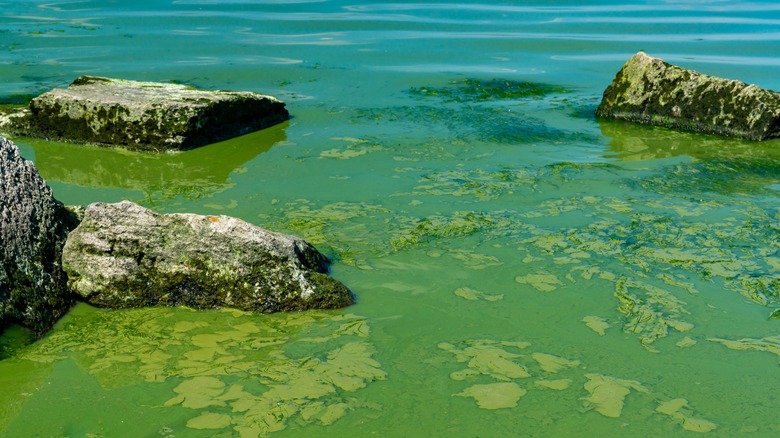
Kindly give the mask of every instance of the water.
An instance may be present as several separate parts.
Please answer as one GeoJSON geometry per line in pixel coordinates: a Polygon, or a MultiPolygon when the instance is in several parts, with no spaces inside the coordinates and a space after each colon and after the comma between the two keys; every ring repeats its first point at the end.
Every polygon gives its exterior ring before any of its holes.
{"type": "Polygon", "coordinates": [[[79,305],[44,339],[27,347],[28,335],[15,327],[0,342],[0,434],[4,436],[465,436],[599,436],[776,435],[780,427],[776,382],[780,330],[769,314],[778,307],[780,256],[780,142],[752,143],[596,120],[590,115],[622,62],[639,50],[703,72],[780,89],[776,74],[780,9],[774,2],[580,2],[408,3],[325,1],[138,1],[0,2],[0,97],[10,102],[67,84],[81,74],[184,83],[206,88],[260,91],[286,101],[292,120],[267,130],[185,153],[152,155],[16,137],[23,155],[35,161],[57,198],[70,205],[129,199],[160,211],[233,215],[268,228],[304,237],[333,259],[332,274],[356,292],[358,304],[344,310],[286,315],[251,315],[225,310],[151,309],[108,311],[79,305]]]}

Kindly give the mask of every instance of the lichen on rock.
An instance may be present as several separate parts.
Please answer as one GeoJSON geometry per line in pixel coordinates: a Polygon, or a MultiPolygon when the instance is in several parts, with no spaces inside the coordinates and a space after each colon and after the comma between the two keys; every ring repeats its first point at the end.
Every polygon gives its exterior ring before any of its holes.
{"type": "Polygon", "coordinates": [[[601,102],[596,111],[597,116],[702,133],[749,138],[758,141],[780,136],[780,93],[737,81],[710,76],[669,64],[658,58],[639,52],[628,60],[605,91],[601,102]]]}

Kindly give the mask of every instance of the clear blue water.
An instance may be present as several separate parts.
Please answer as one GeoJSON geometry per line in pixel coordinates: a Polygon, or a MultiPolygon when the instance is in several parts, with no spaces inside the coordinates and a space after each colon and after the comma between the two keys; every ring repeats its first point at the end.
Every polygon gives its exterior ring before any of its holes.
{"type": "MultiPolygon", "coordinates": [[[[695,434],[773,436],[780,428],[776,382],[780,327],[771,316],[780,295],[780,142],[753,143],[596,120],[592,115],[603,91],[625,60],[640,50],[697,71],[779,89],[780,7],[776,2],[675,1],[671,2],[467,2],[229,1],[0,2],[0,99],[13,102],[68,83],[83,74],[155,81],[175,81],[204,88],[248,90],[274,95],[286,101],[292,120],[267,130],[185,153],[154,155],[21,138],[13,139],[67,205],[129,199],[161,211],[232,215],[267,228],[304,237],[333,259],[332,274],[353,289],[359,303],[344,310],[272,316],[182,309],[99,310],[80,304],[46,337],[0,362],[0,436],[356,436],[685,436],[695,434]]],[[[14,329],[3,337],[8,346],[25,336],[14,329]]]]}

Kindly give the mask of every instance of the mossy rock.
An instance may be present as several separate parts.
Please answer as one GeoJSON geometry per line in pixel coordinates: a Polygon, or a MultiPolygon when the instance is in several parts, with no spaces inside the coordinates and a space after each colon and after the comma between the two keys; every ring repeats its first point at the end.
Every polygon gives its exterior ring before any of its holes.
{"type": "Polygon", "coordinates": [[[88,76],[78,77],[67,89],[54,89],[35,98],[30,102],[28,113],[0,125],[4,129],[16,134],[57,140],[115,146],[143,150],[186,150],[256,131],[290,119],[284,103],[274,97],[251,92],[204,90],[179,84],[134,81],[88,76]]]}
{"type": "Polygon", "coordinates": [[[292,311],[313,308],[338,308],[354,303],[350,290],[327,274],[329,261],[310,244],[295,237],[271,232],[238,219],[226,216],[205,216],[190,214],[162,215],[128,201],[115,204],[96,203],[89,206],[80,225],[70,234],[63,250],[63,266],[68,275],[70,287],[91,304],[102,307],[123,308],[159,305],[211,308],[229,307],[258,312],[292,311]]]}
{"type": "Polygon", "coordinates": [[[596,111],[596,116],[665,127],[679,130],[727,136],[741,137],[759,141],[780,136],[780,93],[764,89],[738,81],[710,76],[669,64],[659,59],[640,52],[628,60],[605,91],[601,102],[596,111]]]}

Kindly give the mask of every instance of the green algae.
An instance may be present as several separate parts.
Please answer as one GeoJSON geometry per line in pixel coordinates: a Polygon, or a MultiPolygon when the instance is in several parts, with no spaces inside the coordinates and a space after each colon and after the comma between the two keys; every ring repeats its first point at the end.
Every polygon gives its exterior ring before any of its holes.
{"type": "Polygon", "coordinates": [[[187,423],[187,427],[194,429],[218,429],[216,430],[227,428],[231,423],[231,416],[224,414],[218,414],[209,412],[205,412],[199,416],[191,419],[187,423]]]}
{"type": "Polygon", "coordinates": [[[503,265],[504,263],[496,257],[489,255],[479,253],[475,251],[450,249],[447,253],[447,255],[462,262],[463,266],[469,269],[475,270],[479,270],[503,265]]]}
{"type": "MultiPolygon", "coordinates": [[[[581,164],[564,162],[545,166],[500,166],[492,169],[460,167],[438,170],[404,168],[395,170],[405,177],[420,175],[412,189],[393,195],[412,199],[407,208],[393,209],[381,203],[352,202],[324,203],[305,199],[276,205],[280,225],[316,242],[329,243],[332,257],[362,269],[372,269],[372,259],[425,247],[432,257],[447,257],[460,261],[465,269],[481,270],[496,269],[521,260],[524,266],[515,273],[516,283],[547,292],[577,289],[580,283],[598,281],[615,296],[614,315],[600,315],[606,325],[623,326],[623,332],[636,337],[649,351],[660,351],[652,345],[659,339],[688,332],[695,328],[686,297],[700,293],[700,281],[712,282],[765,307],[778,305],[778,245],[777,210],[768,203],[746,207],[745,201],[677,196],[658,198],[642,189],[633,196],[612,196],[597,192],[530,201],[515,209],[505,207],[519,197],[537,200],[541,191],[583,187],[596,175],[612,184],[637,188],[636,182],[659,178],[669,166],[662,166],[660,171],[629,170],[610,164],[581,164]],[[453,243],[467,238],[476,248],[484,244],[514,241],[518,251],[516,258],[504,254],[500,257],[481,250],[459,248],[453,243]],[[446,210],[441,206],[456,198],[459,205],[474,204],[475,210],[446,210]],[[496,201],[502,208],[480,208],[496,201]],[[373,239],[361,238],[370,233],[373,239]]],[[[734,174],[734,170],[720,168],[719,173],[734,174]]]]}
{"type": "Polygon", "coordinates": [[[572,383],[572,379],[565,379],[549,380],[542,379],[534,381],[534,385],[544,388],[558,391],[562,391],[568,389],[572,383]]]}
{"type": "Polygon", "coordinates": [[[362,109],[357,112],[356,119],[362,122],[369,120],[385,123],[397,123],[418,125],[431,124],[452,134],[456,141],[477,141],[504,144],[531,144],[535,142],[552,140],[558,142],[572,143],[584,140],[583,135],[552,126],[539,117],[503,108],[464,104],[462,108],[422,105],[372,109],[362,109]]]}
{"type": "MultiPolygon", "coordinates": [[[[278,409],[288,420],[280,436],[347,436],[363,434],[477,436],[491,430],[495,435],[690,435],[671,415],[654,411],[664,400],[691,400],[679,412],[716,421],[719,428],[709,434],[737,435],[744,430],[771,437],[777,425],[771,413],[772,356],[763,352],[733,351],[702,341],[708,337],[759,339],[774,332],[764,318],[775,307],[769,276],[777,273],[770,223],[736,211],[754,203],[774,215],[777,195],[750,179],[773,182],[757,173],[741,175],[739,166],[711,166],[714,186],[694,171],[715,154],[735,163],[746,158],[735,151],[745,145],[692,135],[660,135],[668,130],[637,126],[635,131],[601,132],[592,117],[575,120],[568,115],[600,96],[599,74],[630,37],[649,38],[683,56],[692,54],[708,64],[773,83],[772,62],[760,49],[743,51],[751,66],[732,62],[737,51],[672,38],[663,23],[738,10],[662,11],[650,18],[628,7],[628,20],[613,27],[581,23],[586,7],[530,8],[519,29],[516,14],[503,7],[392,8],[365,6],[344,10],[330,2],[285,4],[284,11],[320,16],[329,20],[264,20],[277,13],[273,5],[218,6],[178,2],[177,29],[146,25],[155,18],[131,7],[100,22],[107,25],[91,42],[108,69],[127,73],[127,59],[141,60],[139,49],[162,55],[174,42],[177,49],[130,75],[194,78],[185,82],[234,87],[284,87],[295,107],[285,143],[238,166],[217,186],[192,177],[193,190],[166,191],[165,182],[159,182],[148,199],[168,211],[217,210],[300,235],[292,226],[317,239],[334,259],[335,274],[353,282],[359,303],[354,312],[370,314],[370,324],[353,324],[344,330],[370,329],[367,336],[342,335],[375,344],[389,379],[345,396],[314,400],[289,418],[290,408],[278,409]],[[456,339],[513,339],[533,341],[525,350],[502,345],[533,377],[512,380],[528,393],[512,408],[481,410],[473,397],[450,397],[475,385],[505,383],[477,371],[435,346],[444,340],[463,348],[456,339]],[[618,279],[638,281],[663,290],[685,304],[678,318],[696,326],[685,333],[672,328],[649,344],[660,353],[647,354],[615,294],[618,279]],[[460,96],[466,77],[475,77],[585,84],[588,94],[483,100],[475,92],[456,101],[409,92],[424,85],[460,96]],[[583,408],[585,372],[639,382],[654,393],[629,392],[619,419],[583,408]],[[564,285],[546,294],[513,279],[540,272],[555,275],[564,285]],[[515,123],[508,110],[529,121],[527,139],[506,135],[512,142],[483,142],[490,138],[501,139],[501,121],[515,123]],[[532,357],[535,352],[582,362],[548,375],[532,357]],[[305,61],[297,66],[268,66],[246,47],[305,61]],[[453,292],[462,287],[505,298],[499,302],[469,300],[453,292]],[[579,320],[596,315],[608,326],[601,336],[579,320]],[[356,407],[365,394],[387,406],[380,412],[356,407]],[[403,29],[377,39],[388,20],[401,18],[403,29]],[[378,123],[355,116],[363,104],[383,118],[378,123]],[[513,35],[527,26],[533,36],[518,45],[513,35]],[[398,35],[426,35],[430,32],[439,38],[398,39],[398,35]],[[699,342],[686,350],[676,345],[687,338],[699,342]],[[237,26],[238,32],[219,32],[223,23],[237,26]],[[540,130],[541,123],[574,135],[540,130]],[[460,222],[466,212],[474,212],[472,224],[460,222]],[[750,304],[743,297],[744,286],[752,287],[750,304]],[[238,44],[214,40],[212,31],[238,44]],[[463,49],[454,57],[446,41],[463,49]],[[514,69],[505,73],[478,73],[498,68],[514,69]],[[460,382],[447,375],[465,369],[460,382]],[[573,41],[555,37],[573,34],[584,36],[573,41]],[[218,18],[244,8],[229,21],[218,18]],[[435,224],[414,230],[426,218],[435,224]],[[479,119],[492,125],[480,133],[479,119]],[[725,393],[728,404],[711,396],[725,393]],[[363,149],[374,142],[384,149],[363,149]],[[354,136],[362,141],[333,140],[354,136]]],[[[28,91],[35,81],[46,87],[88,60],[63,46],[69,39],[19,39],[6,88],[28,91]]],[[[234,335],[208,333],[205,325],[187,330],[198,344],[172,358],[195,377],[249,361],[223,347],[234,335]]],[[[264,330],[234,340],[267,351],[287,346],[287,358],[300,358],[311,348],[322,361],[337,346],[326,331],[312,330],[290,345],[284,332],[268,333],[264,330]]],[[[187,428],[185,424],[199,418],[217,422],[240,415],[223,406],[195,410],[179,405],[157,409],[174,420],[175,435],[209,436],[221,430],[187,428]]],[[[138,199],[148,193],[105,192],[54,180],[61,200],[110,196],[138,199]]],[[[10,8],[67,21],[87,5],[74,3],[34,9],[15,3],[10,8]]],[[[262,382],[243,383],[240,371],[235,382],[225,377],[225,402],[269,390],[262,382]]],[[[178,395],[174,390],[185,378],[161,376],[165,381],[142,383],[158,404],[178,395]]],[[[647,287],[628,287],[628,292],[662,319],[671,314],[662,303],[650,303],[647,287]]],[[[163,176],[176,187],[196,168],[185,167],[163,176]]],[[[725,31],[735,23],[702,24],[703,37],[725,31]]],[[[134,362],[116,362],[114,371],[133,370],[134,362]]],[[[91,398],[117,398],[125,394],[96,392],[91,398]]],[[[204,162],[216,165],[233,157],[225,154],[204,162]]],[[[62,436],[81,436],[97,430],[62,432],[62,436]]],[[[127,431],[119,426],[103,434],[112,436],[127,431]]],[[[350,321],[328,324],[333,331],[350,321]]],[[[238,435],[231,425],[222,436],[238,435]]],[[[26,419],[45,419],[28,411],[26,419]]],[[[241,329],[221,327],[214,331],[229,332],[241,329]]]]}
{"type": "Polygon", "coordinates": [[[491,410],[516,407],[519,399],[528,392],[513,382],[504,382],[502,383],[480,384],[469,387],[460,393],[453,395],[463,397],[471,397],[475,399],[478,406],[483,409],[491,410]]]}
{"type": "Polygon", "coordinates": [[[601,336],[605,336],[607,328],[610,328],[610,324],[602,318],[597,316],[588,315],[584,317],[581,321],[589,328],[601,336]]]}
{"type": "Polygon", "coordinates": [[[772,195],[776,193],[769,187],[780,182],[780,164],[775,157],[744,157],[732,158],[713,158],[692,162],[677,164],[666,169],[663,173],[646,179],[641,182],[643,189],[654,192],[675,196],[689,196],[702,197],[706,195],[715,195],[737,197],[747,194],[756,195],[772,195]]]}
{"type": "Polygon", "coordinates": [[[582,399],[585,406],[593,409],[604,416],[615,418],[620,417],[624,404],[625,398],[633,391],[644,393],[648,393],[650,391],[637,381],[614,378],[614,377],[591,373],[584,376],[589,380],[585,383],[584,387],[590,395],[582,399]]]}
{"type": "Polygon", "coordinates": [[[734,350],[751,350],[767,352],[780,356],[780,336],[769,336],[762,338],[746,338],[734,340],[719,338],[708,338],[709,341],[719,343],[728,348],[734,350]]]}
{"type": "Polygon", "coordinates": [[[525,144],[541,141],[551,141],[573,143],[584,140],[588,135],[581,132],[577,133],[558,127],[539,116],[538,107],[549,108],[560,107],[562,100],[559,96],[572,91],[562,86],[504,79],[483,80],[477,79],[453,80],[444,87],[423,86],[410,88],[408,94],[426,103],[421,105],[380,108],[361,108],[356,111],[356,120],[363,122],[369,121],[385,123],[389,122],[433,125],[446,130],[459,140],[473,140],[503,144],[525,144]]]}
{"type": "MultiPolygon", "coordinates": [[[[450,310],[449,298],[459,304],[452,314],[468,323],[486,315],[481,310],[516,306],[519,298],[536,292],[532,285],[512,281],[530,274],[555,276],[555,283],[536,282],[552,290],[541,298],[555,303],[603,297],[613,300],[601,308],[554,308],[560,319],[538,316],[540,326],[600,318],[583,330],[588,342],[571,348],[539,341],[524,349],[498,343],[481,345],[484,353],[439,369],[437,361],[420,355],[433,369],[425,377],[441,378],[458,387],[442,394],[484,393],[476,386],[509,383],[527,392],[516,406],[499,409],[518,414],[541,398],[540,409],[562,404],[577,420],[603,416],[591,399],[583,403],[571,401],[589,397],[584,370],[613,379],[661,385],[642,373],[624,371],[624,362],[598,366],[583,359],[589,348],[614,353],[614,343],[635,341],[666,359],[685,346],[698,356],[709,324],[703,323],[701,300],[709,300],[713,291],[733,292],[763,306],[776,307],[777,209],[770,203],[755,203],[759,208],[746,208],[754,196],[772,194],[760,188],[774,180],[759,173],[745,177],[743,186],[735,166],[711,166],[724,186],[735,180],[741,186],[740,199],[732,199],[730,191],[714,187],[666,187],[663,181],[670,169],[682,168],[675,180],[683,184],[687,164],[639,163],[626,168],[616,164],[562,162],[551,164],[500,161],[486,156],[472,157],[469,141],[447,139],[397,147],[378,138],[334,137],[304,154],[307,160],[340,172],[333,174],[358,176],[339,167],[341,159],[367,173],[400,181],[395,187],[370,186],[378,192],[361,200],[348,191],[332,193],[274,193],[259,181],[248,190],[264,190],[273,200],[267,210],[261,205],[267,198],[242,196],[239,184],[205,195],[177,195],[174,201],[189,200],[193,206],[242,212],[325,245],[341,270],[374,269],[369,275],[395,268],[382,258],[412,258],[412,264],[453,267],[455,280],[448,284],[435,307],[450,310]],[[583,364],[549,372],[536,360],[544,355],[568,357],[583,364]],[[388,156],[398,163],[394,169],[374,165],[388,156]],[[497,291],[505,298],[500,303],[485,303],[497,291]],[[508,377],[520,372],[505,371],[523,367],[530,377],[508,377]]],[[[222,392],[214,398],[224,404],[195,409],[179,404],[165,408],[184,410],[186,423],[200,427],[231,421],[226,433],[262,434],[295,426],[341,425],[365,404],[339,393],[359,386],[360,380],[335,376],[341,386],[312,384],[304,374],[296,375],[310,399],[304,405],[288,398],[269,408],[262,396],[292,374],[270,369],[263,381],[233,382],[224,373],[246,376],[250,357],[224,345],[238,343],[269,351],[286,346],[286,353],[273,359],[295,361],[310,347],[317,351],[316,371],[337,347],[328,333],[306,333],[291,345],[284,333],[267,333],[262,325],[224,328],[209,334],[203,325],[176,324],[177,330],[189,334],[192,346],[178,354],[149,350],[130,362],[131,355],[119,353],[88,368],[102,379],[130,381],[137,373],[145,383],[171,385],[161,404],[180,395],[173,389],[190,378],[213,377],[225,382],[222,392]],[[177,364],[171,374],[158,372],[168,361],[177,364]],[[247,407],[254,403],[267,408],[270,416],[247,407]],[[240,425],[232,419],[246,413],[250,419],[240,425]]],[[[635,421],[632,411],[637,405],[702,395],[646,393],[629,388],[618,422],[635,421]]],[[[380,338],[388,333],[363,319],[330,323],[330,330],[364,341],[375,332],[380,338]]],[[[685,429],[686,419],[645,407],[644,413],[685,429]]],[[[476,411],[486,409],[474,395],[452,400],[476,411]]],[[[495,322],[479,320],[480,336],[489,336],[495,322]]],[[[289,320],[290,327],[315,323],[311,318],[289,320]]],[[[433,296],[436,283],[415,285],[433,296]]],[[[363,286],[366,301],[378,300],[371,288],[363,286]]],[[[685,418],[699,417],[683,406],[685,418]]],[[[631,358],[631,345],[619,344],[631,358]]],[[[230,178],[241,177],[241,165],[230,178]]],[[[405,298],[400,281],[397,296],[405,298]]],[[[180,208],[162,200],[166,208],[180,208]]],[[[562,329],[550,328],[551,337],[562,329]]],[[[305,369],[310,362],[294,364],[305,369]]]]}
{"type": "Polygon", "coordinates": [[[451,196],[459,198],[468,197],[473,197],[480,201],[496,199],[505,194],[513,194],[516,190],[526,187],[533,189],[541,182],[538,173],[528,169],[515,169],[505,168],[492,171],[481,169],[451,169],[429,172],[422,177],[409,196],[432,195],[451,196]]]}
{"type": "Polygon", "coordinates": [[[362,156],[370,152],[379,151],[385,148],[378,143],[368,139],[362,139],[347,137],[330,138],[335,141],[347,142],[347,145],[343,147],[326,150],[320,153],[321,158],[341,159],[344,160],[362,156]]]}
{"type": "Polygon", "coordinates": [[[455,343],[444,342],[437,345],[440,349],[452,354],[457,363],[466,363],[468,368],[456,371],[450,374],[451,381],[473,383],[453,396],[473,398],[480,409],[494,410],[499,409],[516,409],[522,411],[532,409],[532,404],[517,406],[521,397],[533,397],[537,402],[543,395],[537,391],[551,390],[566,393],[577,392],[583,408],[587,411],[592,410],[605,417],[620,418],[627,403],[634,399],[642,398],[646,401],[659,400],[658,412],[666,415],[685,430],[701,432],[708,432],[716,428],[715,424],[699,417],[684,403],[679,403],[680,398],[672,398],[656,391],[639,381],[586,371],[591,367],[581,361],[539,351],[528,342],[520,341],[467,340],[455,343]]]}
{"type": "Polygon", "coordinates": [[[556,85],[523,81],[516,81],[505,79],[499,79],[483,80],[471,78],[451,82],[445,87],[414,87],[409,90],[410,95],[429,98],[435,97],[446,102],[484,102],[498,100],[513,100],[535,98],[541,98],[553,94],[561,94],[569,92],[567,88],[556,85]]]}
{"type": "Polygon", "coordinates": [[[717,428],[717,425],[707,420],[693,417],[688,406],[688,401],[684,399],[673,399],[663,402],[659,402],[659,405],[656,409],[657,412],[670,416],[677,422],[681,424],[684,429],[689,431],[702,433],[709,432],[717,428]]]}
{"type": "Polygon", "coordinates": [[[555,373],[570,367],[577,367],[581,362],[577,360],[570,360],[546,353],[534,352],[531,356],[539,365],[542,370],[549,373],[555,373]]]}
{"type": "Polygon", "coordinates": [[[484,301],[493,302],[503,300],[504,296],[503,294],[491,294],[487,293],[467,287],[460,287],[455,290],[454,293],[457,296],[467,300],[474,301],[484,301]]]}
{"type": "Polygon", "coordinates": [[[621,304],[618,309],[625,317],[623,325],[625,332],[637,335],[644,345],[651,344],[658,338],[667,336],[670,329],[682,332],[687,332],[693,328],[692,324],[685,322],[682,318],[689,313],[684,306],[687,304],[665,290],[643,282],[621,278],[615,284],[616,289],[615,296],[619,299],[621,304]]]}
{"type": "Polygon", "coordinates": [[[15,360],[50,367],[71,356],[84,372],[95,377],[104,388],[116,388],[142,384],[167,385],[178,382],[172,389],[172,397],[158,402],[161,408],[179,407],[194,412],[186,424],[191,429],[224,430],[231,429],[243,436],[257,436],[284,429],[290,420],[330,425],[362,404],[345,396],[366,387],[372,381],[385,379],[386,374],[373,357],[374,349],[366,340],[369,330],[366,320],[355,315],[321,312],[261,316],[232,311],[196,312],[191,310],[162,308],[116,311],[100,311],[80,304],[50,335],[17,355],[15,360]]]}
{"type": "Polygon", "coordinates": [[[563,285],[556,275],[546,272],[539,272],[537,273],[527,274],[523,276],[517,276],[515,279],[516,282],[522,284],[527,284],[542,292],[550,292],[558,289],[558,287],[563,285]]]}

